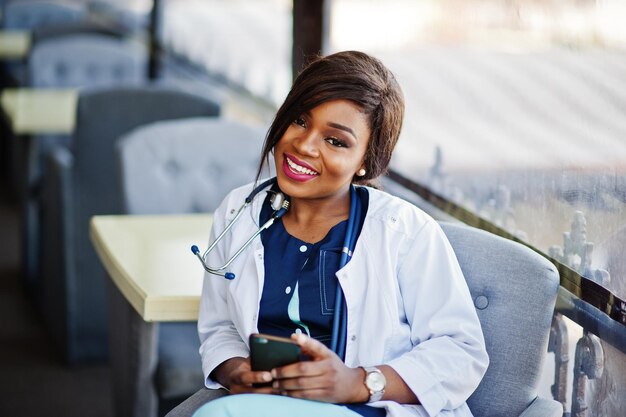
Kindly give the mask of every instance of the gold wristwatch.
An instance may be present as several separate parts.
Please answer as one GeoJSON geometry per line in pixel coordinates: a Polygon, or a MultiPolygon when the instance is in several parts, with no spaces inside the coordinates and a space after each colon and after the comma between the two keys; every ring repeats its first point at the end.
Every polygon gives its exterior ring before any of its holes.
{"type": "Polygon", "coordinates": [[[383,396],[385,390],[386,384],[386,379],[384,375],[378,368],[374,367],[363,367],[366,374],[365,378],[364,383],[370,394],[370,396],[367,402],[369,403],[379,401],[383,396]]]}

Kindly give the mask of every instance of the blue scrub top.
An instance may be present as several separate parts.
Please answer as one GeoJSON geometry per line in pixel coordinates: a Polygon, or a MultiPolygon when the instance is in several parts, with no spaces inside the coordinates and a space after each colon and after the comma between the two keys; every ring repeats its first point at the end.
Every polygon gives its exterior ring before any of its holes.
{"type": "MultiPolygon", "coordinates": [[[[311,244],[289,235],[280,218],[275,224],[261,233],[261,238],[264,248],[265,280],[260,305],[258,326],[259,332],[288,338],[292,333],[304,333],[330,347],[335,297],[338,286],[336,275],[339,266],[348,220],[336,224],[321,241],[311,244]]],[[[366,188],[356,187],[357,195],[361,204],[361,216],[357,221],[357,239],[360,234],[367,211],[369,196],[366,188]]],[[[385,410],[373,408],[363,404],[346,404],[347,407],[364,416],[386,416],[385,410]]],[[[273,213],[270,203],[270,192],[263,203],[259,221],[262,225],[273,213]]]]}

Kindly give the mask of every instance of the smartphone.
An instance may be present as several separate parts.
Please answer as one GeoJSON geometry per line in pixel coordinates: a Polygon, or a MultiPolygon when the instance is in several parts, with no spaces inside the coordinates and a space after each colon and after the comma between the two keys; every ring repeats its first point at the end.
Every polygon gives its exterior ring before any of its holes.
{"type": "Polygon", "coordinates": [[[280,367],[307,359],[302,353],[299,345],[291,339],[283,337],[255,333],[250,335],[249,339],[251,356],[250,357],[252,371],[269,371],[274,368],[280,367]]]}

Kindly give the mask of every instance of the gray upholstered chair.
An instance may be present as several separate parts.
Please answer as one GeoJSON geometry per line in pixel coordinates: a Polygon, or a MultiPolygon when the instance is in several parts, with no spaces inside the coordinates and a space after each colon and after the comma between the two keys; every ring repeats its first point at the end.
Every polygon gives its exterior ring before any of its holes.
{"type": "Polygon", "coordinates": [[[132,214],[213,212],[230,190],[254,180],[260,156],[265,130],[223,118],[195,118],[152,123],[138,128],[123,136],[116,145],[122,184],[124,211],[132,214]]]}
{"type": "MultiPolygon", "coordinates": [[[[27,66],[27,83],[30,88],[76,88],[130,85],[139,85],[144,83],[147,75],[147,53],[142,45],[107,35],[97,34],[78,34],[80,35],[54,37],[37,42],[31,51],[27,66]]],[[[19,180],[19,193],[23,198],[23,218],[24,272],[25,286],[37,298],[40,290],[40,272],[38,262],[38,244],[40,239],[38,215],[39,205],[38,184],[41,176],[44,156],[54,146],[69,146],[70,139],[69,135],[40,135],[30,138],[13,138],[13,146],[17,154],[27,156],[16,165],[18,172],[13,176],[19,180]]]]}
{"type": "Polygon", "coordinates": [[[123,212],[115,166],[114,143],[120,136],[141,125],[157,121],[204,116],[218,116],[220,105],[209,98],[165,87],[146,86],[102,89],[81,92],[78,102],[75,131],[70,150],[59,146],[50,155],[48,168],[44,178],[42,218],[42,306],[46,323],[65,360],[72,363],[106,359],[107,353],[107,329],[105,303],[105,288],[106,274],[89,240],[88,225],[90,217],[97,214],[114,214],[123,212]]]}
{"type": "MultiPolygon", "coordinates": [[[[117,158],[120,171],[123,211],[130,214],[156,214],[208,212],[214,211],[225,196],[230,190],[254,180],[266,129],[253,127],[222,118],[194,118],[159,122],[140,127],[123,136],[117,143],[117,158]]],[[[137,380],[154,382],[150,384],[144,384],[135,398],[119,391],[129,388],[123,378],[130,373],[128,369],[112,369],[113,374],[116,409],[119,415],[131,415],[145,417],[152,417],[156,410],[167,411],[204,386],[199,354],[199,341],[196,322],[181,323],[160,323],[158,334],[158,351],[155,358],[141,362],[151,365],[143,369],[132,370],[130,374],[138,374],[137,380]],[[149,397],[158,400],[159,406],[149,406],[149,397]],[[118,398],[125,399],[120,405],[118,398]],[[143,410],[138,404],[145,404],[143,410]]],[[[114,343],[128,343],[122,336],[119,341],[112,333],[110,340],[114,343]]]]}
{"type": "Polygon", "coordinates": [[[94,87],[124,82],[130,83],[143,81],[147,72],[147,54],[145,49],[141,44],[131,41],[104,34],[88,33],[81,33],[64,36],[55,36],[43,39],[36,43],[30,53],[28,65],[28,85],[35,88],[45,88],[49,87],[64,88],[94,87]]]}
{"type": "MultiPolygon", "coordinates": [[[[4,30],[23,30],[32,32],[40,29],[68,24],[73,24],[82,21],[87,13],[84,5],[60,1],[38,0],[10,0],[1,5],[0,27],[4,30]]],[[[10,86],[22,86],[25,78],[23,60],[0,63],[3,87],[10,86]]]]}
{"type": "MultiPolygon", "coordinates": [[[[557,401],[537,397],[537,388],[543,359],[546,354],[550,326],[559,283],[558,273],[552,264],[543,257],[522,245],[474,228],[458,224],[442,223],[442,227],[456,254],[467,281],[482,325],[490,360],[490,364],[484,379],[467,402],[476,417],[507,416],[540,417],[557,417],[563,414],[562,405],[557,401]]],[[[201,405],[211,399],[224,395],[225,391],[213,391],[203,388],[169,413],[168,417],[190,416],[201,405]]]]}
{"type": "MultiPolygon", "coordinates": [[[[13,0],[6,1],[1,10],[0,25],[3,30],[19,30],[32,31],[44,28],[77,23],[85,17],[86,9],[84,5],[60,1],[38,0],[13,0]]],[[[25,71],[24,60],[12,60],[7,62],[0,62],[0,81],[3,87],[12,86],[23,86],[25,82],[25,71]]]]}
{"type": "Polygon", "coordinates": [[[85,18],[86,8],[80,4],[61,1],[31,0],[14,0],[5,2],[3,9],[3,16],[2,25],[4,29],[34,30],[41,27],[58,25],[77,22],[85,18]]]}

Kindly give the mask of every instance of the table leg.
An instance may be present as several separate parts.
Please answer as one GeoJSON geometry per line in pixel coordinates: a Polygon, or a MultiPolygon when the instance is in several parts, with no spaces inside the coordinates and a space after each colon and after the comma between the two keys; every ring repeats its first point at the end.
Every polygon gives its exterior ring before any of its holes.
{"type": "Polygon", "coordinates": [[[115,417],[156,417],[158,412],[158,401],[154,383],[154,377],[157,363],[158,347],[158,323],[145,322],[125,298],[110,278],[107,282],[107,303],[109,323],[109,341],[112,390],[114,405],[115,417]]]}

